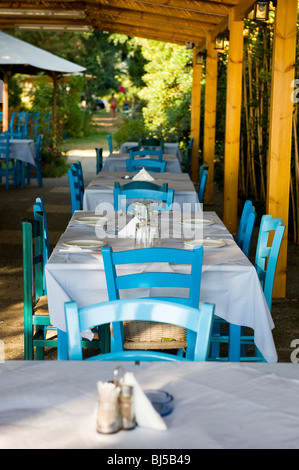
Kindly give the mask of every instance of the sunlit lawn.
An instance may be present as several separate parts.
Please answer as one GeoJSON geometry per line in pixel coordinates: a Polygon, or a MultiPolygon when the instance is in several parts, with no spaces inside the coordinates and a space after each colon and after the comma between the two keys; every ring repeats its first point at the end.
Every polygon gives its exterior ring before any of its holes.
{"type": "Polygon", "coordinates": [[[104,150],[108,150],[108,146],[107,135],[111,134],[113,135],[116,130],[115,121],[111,119],[110,114],[105,110],[100,110],[93,113],[92,125],[91,134],[87,136],[83,137],[73,137],[65,139],[63,143],[63,150],[68,152],[69,151],[78,149],[83,150],[88,150],[98,148],[103,148],[104,150]]]}

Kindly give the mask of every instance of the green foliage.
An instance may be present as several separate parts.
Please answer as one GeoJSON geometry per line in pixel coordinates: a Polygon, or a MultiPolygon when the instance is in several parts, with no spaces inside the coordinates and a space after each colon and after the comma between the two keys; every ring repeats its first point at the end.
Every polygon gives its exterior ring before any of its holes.
{"type": "Polygon", "coordinates": [[[20,84],[16,75],[15,75],[11,77],[10,77],[8,85],[9,99],[9,105],[11,109],[20,109],[22,104],[21,97],[22,92],[22,88],[20,84]]]}
{"type": "Polygon", "coordinates": [[[114,138],[117,143],[119,147],[123,142],[130,141],[138,141],[147,135],[143,119],[141,118],[132,119],[124,117],[116,133],[114,134],[114,138]]]}
{"type": "Polygon", "coordinates": [[[144,56],[148,61],[145,67],[146,74],[142,77],[147,86],[140,91],[139,96],[145,100],[147,104],[143,109],[143,114],[146,127],[150,131],[159,131],[166,138],[178,140],[188,140],[188,136],[190,129],[190,106],[192,82],[192,75],[186,65],[190,62],[192,55],[192,51],[188,50],[184,47],[166,43],[161,43],[153,41],[143,41],[142,51],[144,56]]]}

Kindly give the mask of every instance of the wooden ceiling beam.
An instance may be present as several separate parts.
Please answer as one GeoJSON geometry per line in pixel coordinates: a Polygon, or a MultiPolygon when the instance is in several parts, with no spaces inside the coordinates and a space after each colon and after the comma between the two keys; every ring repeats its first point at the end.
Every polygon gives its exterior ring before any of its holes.
{"type": "Polygon", "coordinates": [[[99,15],[101,20],[106,19],[112,21],[122,18],[125,20],[129,19],[133,19],[139,21],[144,21],[156,23],[159,25],[170,25],[182,27],[186,27],[192,29],[202,30],[206,30],[210,31],[217,23],[213,22],[214,23],[203,22],[192,19],[187,19],[164,15],[151,13],[118,8],[105,7],[101,7],[100,11],[93,7],[87,7],[86,10],[88,16],[92,15],[95,19],[99,15]]]}
{"type": "Polygon", "coordinates": [[[148,34],[155,40],[155,36],[164,38],[168,42],[174,42],[171,40],[175,39],[179,40],[181,44],[182,42],[184,45],[186,41],[197,43],[202,40],[205,36],[205,34],[199,35],[195,35],[191,33],[173,30],[159,29],[155,27],[148,27],[136,25],[136,23],[127,24],[121,23],[122,24],[111,23],[104,21],[103,22],[99,21],[100,22],[94,22],[94,27],[103,31],[116,32],[115,29],[123,30],[121,34],[125,34],[131,36],[135,36],[134,32],[137,32],[136,36],[146,38],[148,34]]]}
{"type": "MultiPolygon", "coordinates": [[[[152,7],[164,9],[168,11],[172,9],[188,11],[196,13],[209,14],[222,16],[226,16],[231,8],[238,4],[239,0],[134,0],[134,2],[129,0],[124,0],[120,2],[115,2],[120,4],[124,3],[128,4],[133,3],[138,4],[140,8],[144,11],[148,11],[147,9],[152,7]]],[[[114,2],[110,0],[89,0],[89,2],[95,3],[99,3],[109,5],[113,5],[114,2]]],[[[128,8],[136,8],[134,7],[128,5],[128,8]]]]}
{"type": "Polygon", "coordinates": [[[179,32],[172,32],[174,33],[159,31],[155,29],[146,28],[135,26],[124,25],[116,24],[107,24],[106,22],[102,23],[99,22],[93,26],[100,31],[106,31],[112,33],[116,33],[134,37],[135,36],[140,38],[151,39],[158,41],[165,42],[173,43],[185,46],[186,41],[191,41],[196,43],[191,37],[187,38],[179,32]]]}
{"type": "Polygon", "coordinates": [[[129,18],[123,17],[110,19],[101,17],[100,23],[105,24],[119,24],[133,26],[137,26],[141,28],[145,28],[154,29],[157,31],[175,33],[179,31],[182,36],[184,35],[189,38],[194,38],[194,40],[200,38],[200,41],[211,29],[211,27],[207,30],[197,28],[193,27],[180,25],[181,26],[170,24],[172,23],[164,24],[155,22],[151,22],[143,20],[136,21],[136,18],[129,18]]]}
{"type": "Polygon", "coordinates": [[[236,21],[242,21],[253,8],[256,1],[257,0],[240,0],[240,2],[235,6],[234,10],[234,14],[236,21]]]}
{"type": "MultiPolygon", "coordinates": [[[[163,5],[162,6],[160,1],[156,4],[152,3],[145,3],[139,2],[135,0],[97,0],[96,4],[99,6],[99,14],[102,6],[114,8],[118,8],[142,12],[165,15],[170,17],[174,17],[188,19],[210,23],[218,24],[219,20],[219,16],[207,13],[200,13],[194,10],[180,9],[163,5]]],[[[88,7],[88,3],[91,5],[93,2],[88,1],[86,6],[88,7]]]]}

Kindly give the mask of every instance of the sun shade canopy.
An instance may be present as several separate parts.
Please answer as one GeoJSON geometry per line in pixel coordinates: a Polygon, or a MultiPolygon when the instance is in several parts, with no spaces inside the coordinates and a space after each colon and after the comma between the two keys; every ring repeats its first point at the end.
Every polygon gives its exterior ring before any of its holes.
{"type": "Polygon", "coordinates": [[[69,61],[61,58],[53,54],[0,31],[0,67],[4,66],[6,70],[21,73],[30,74],[34,71],[36,74],[36,69],[47,72],[66,73],[79,73],[85,71],[85,68],[69,61]]]}

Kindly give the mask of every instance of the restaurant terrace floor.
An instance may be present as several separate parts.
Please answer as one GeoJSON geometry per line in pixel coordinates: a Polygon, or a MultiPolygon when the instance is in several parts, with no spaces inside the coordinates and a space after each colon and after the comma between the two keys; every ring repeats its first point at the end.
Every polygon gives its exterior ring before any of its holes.
{"type": "MultiPolygon", "coordinates": [[[[31,218],[33,214],[32,209],[36,197],[42,197],[45,202],[48,221],[51,249],[55,246],[60,236],[64,231],[71,216],[71,206],[68,179],[67,175],[59,178],[43,178],[43,188],[38,188],[35,181],[24,189],[11,189],[7,192],[4,185],[0,186],[1,209],[0,230],[1,255],[0,260],[0,338],[4,343],[5,360],[23,360],[23,285],[21,228],[20,219],[24,217],[31,218]]],[[[299,346],[299,271],[298,267],[299,257],[299,247],[290,242],[288,248],[287,295],[285,299],[273,299],[272,310],[272,315],[275,325],[273,333],[279,362],[291,362],[291,354],[295,347],[291,345],[292,341],[298,339],[299,346]]],[[[80,156],[69,157],[71,161],[81,161],[84,174],[84,182],[86,186],[95,175],[96,171],[96,157],[80,156]]],[[[222,191],[215,186],[214,206],[209,206],[207,210],[215,210],[220,217],[222,216],[222,191]]],[[[46,359],[56,359],[56,352],[52,350],[46,355],[46,359]]],[[[254,256],[255,250],[256,232],[255,234],[250,257],[254,256]]]]}

